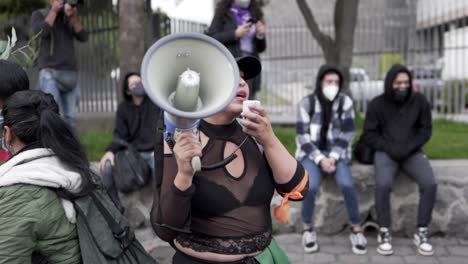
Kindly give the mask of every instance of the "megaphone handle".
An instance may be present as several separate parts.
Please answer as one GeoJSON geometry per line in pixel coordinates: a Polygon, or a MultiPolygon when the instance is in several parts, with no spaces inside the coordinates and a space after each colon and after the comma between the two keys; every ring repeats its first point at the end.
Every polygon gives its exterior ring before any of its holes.
{"type": "Polygon", "coordinates": [[[192,158],[191,163],[192,167],[195,172],[201,171],[201,162],[200,157],[196,156],[192,158]]]}

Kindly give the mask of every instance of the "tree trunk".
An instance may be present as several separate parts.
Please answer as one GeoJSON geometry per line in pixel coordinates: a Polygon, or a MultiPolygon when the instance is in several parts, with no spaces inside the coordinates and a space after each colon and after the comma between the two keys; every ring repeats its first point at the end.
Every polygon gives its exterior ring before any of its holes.
{"type": "Polygon", "coordinates": [[[120,74],[118,91],[119,101],[121,98],[121,89],[124,76],[129,72],[140,72],[141,65],[145,50],[144,45],[145,27],[144,29],[145,13],[145,1],[139,0],[119,0],[119,39],[120,61],[119,65],[120,69],[120,74]]]}
{"type": "Polygon", "coordinates": [[[323,52],[325,60],[327,64],[333,64],[341,68],[344,77],[343,84],[343,90],[349,94],[349,84],[350,76],[349,69],[352,63],[354,43],[354,34],[357,20],[359,0],[336,0],[334,15],[335,39],[321,31],[306,0],[296,0],[298,6],[305,20],[307,26],[312,35],[318,42],[323,52]]]}

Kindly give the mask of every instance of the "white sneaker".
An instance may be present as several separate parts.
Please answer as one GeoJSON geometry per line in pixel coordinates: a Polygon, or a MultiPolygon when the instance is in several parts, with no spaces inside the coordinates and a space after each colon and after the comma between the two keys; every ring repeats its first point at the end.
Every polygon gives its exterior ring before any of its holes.
{"type": "Polygon", "coordinates": [[[352,245],[352,249],[353,253],[359,255],[363,255],[367,253],[367,240],[363,234],[363,232],[357,232],[351,231],[350,238],[350,239],[352,245]]]}
{"type": "Polygon", "coordinates": [[[391,236],[390,232],[388,228],[383,227],[379,229],[379,233],[377,239],[378,244],[377,251],[379,254],[387,256],[388,255],[392,255],[393,253],[393,248],[391,242],[391,236]]]}
{"type": "Polygon", "coordinates": [[[418,231],[415,235],[414,233],[414,237],[413,241],[416,246],[418,250],[418,253],[425,256],[431,256],[434,254],[434,250],[432,245],[428,242],[428,229],[425,227],[420,227],[419,229],[418,227],[418,231]]]}
{"type": "Polygon", "coordinates": [[[304,231],[303,233],[302,242],[304,250],[306,253],[310,253],[317,252],[319,249],[318,241],[317,239],[317,235],[315,231],[304,231]]]}

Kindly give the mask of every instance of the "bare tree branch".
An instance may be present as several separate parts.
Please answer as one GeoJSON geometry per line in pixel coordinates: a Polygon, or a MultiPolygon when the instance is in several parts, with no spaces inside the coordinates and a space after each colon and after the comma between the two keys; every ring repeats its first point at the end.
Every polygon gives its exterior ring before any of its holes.
{"type": "Polygon", "coordinates": [[[320,31],[319,27],[306,1],[307,0],[296,0],[298,6],[312,35],[317,41],[323,51],[326,63],[338,65],[342,69],[344,77],[343,87],[345,92],[349,92],[348,88],[349,86],[350,74],[349,69],[352,63],[354,44],[354,34],[357,21],[359,0],[336,0],[334,12],[334,29],[335,34],[334,39],[320,31]]]}
{"type": "Polygon", "coordinates": [[[305,20],[306,24],[314,38],[319,42],[320,46],[324,47],[325,46],[329,46],[334,45],[334,40],[328,35],[327,35],[320,30],[318,25],[313,14],[306,1],[307,0],[296,0],[298,6],[305,20]]]}

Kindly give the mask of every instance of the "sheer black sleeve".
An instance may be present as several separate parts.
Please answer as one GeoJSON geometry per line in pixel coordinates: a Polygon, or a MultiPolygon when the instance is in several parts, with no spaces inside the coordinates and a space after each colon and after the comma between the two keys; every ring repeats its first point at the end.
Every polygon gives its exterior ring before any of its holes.
{"type": "Polygon", "coordinates": [[[184,191],[179,190],[174,184],[174,180],[177,173],[177,167],[176,162],[172,154],[165,154],[164,161],[164,173],[159,192],[155,192],[155,195],[160,195],[155,200],[151,213],[153,228],[157,235],[164,240],[171,243],[180,232],[186,233],[190,233],[191,211],[191,201],[195,191],[195,186],[193,185],[188,189],[184,191]]]}

